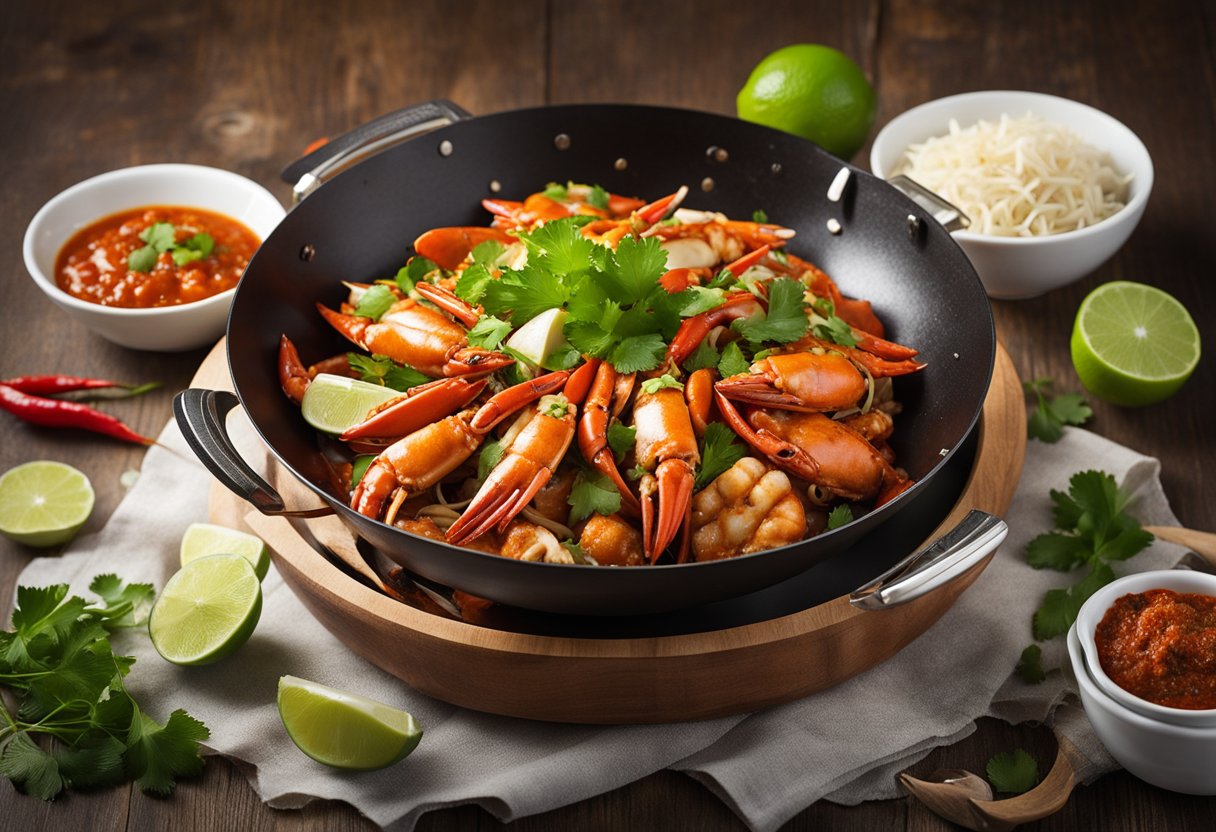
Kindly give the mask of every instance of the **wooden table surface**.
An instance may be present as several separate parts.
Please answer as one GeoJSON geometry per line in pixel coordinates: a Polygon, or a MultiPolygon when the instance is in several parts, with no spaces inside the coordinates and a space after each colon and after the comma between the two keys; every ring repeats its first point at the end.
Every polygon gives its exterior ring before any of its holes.
{"type": "MultiPolygon", "coordinates": [[[[0,17],[0,157],[5,161],[0,206],[0,261],[6,288],[0,296],[0,376],[49,372],[166,382],[163,391],[107,407],[143,433],[155,434],[169,417],[172,394],[186,384],[205,351],[176,354],[134,352],[112,345],[60,314],[24,274],[20,236],[36,209],[64,187],[109,169],[152,162],[189,162],[227,168],[259,181],[287,201],[277,170],[314,137],[335,134],[400,105],[447,96],[476,114],[549,103],[631,101],[733,113],[735,93],[760,57],[788,43],[823,42],[853,55],[874,82],[879,98],[877,127],[909,107],[939,96],[979,89],[1031,89],[1081,100],[1112,114],[1141,136],[1155,161],[1156,179],[1147,214],[1123,251],[1085,280],[1035,300],[994,303],[999,331],[1023,378],[1049,377],[1065,390],[1079,389],[1067,349],[1076,306],[1090,289],[1112,279],[1138,280],[1164,288],[1183,302],[1210,336],[1216,323],[1216,293],[1209,288],[1216,256],[1216,55],[1216,7],[1209,1],[1146,4],[1092,0],[1042,8],[992,2],[702,2],[688,8],[642,2],[321,2],[78,2],[14,0],[0,17]]],[[[234,766],[212,758],[203,777],[182,783],[172,800],[151,799],[131,787],[69,797],[49,806],[0,783],[0,814],[8,828],[366,828],[369,824],[343,803],[317,803],[297,813],[263,807],[234,766]]],[[[1165,489],[1183,525],[1216,530],[1216,504],[1211,500],[1216,364],[1207,357],[1184,389],[1164,405],[1126,410],[1095,401],[1091,430],[1160,458],[1165,489]]],[[[680,774],[661,772],[615,792],[512,825],[516,828],[647,828],[740,829],[739,820],[704,788],[680,774]]],[[[1119,772],[1077,791],[1067,808],[1035,828],[1206,829],[1216,828],[1216,800],[1175,796],[1119,772]]],[[[0,471],[35,458],[63,459],[88,473],[97,490],[97,505],[85,531],[100,529],[122,496],[121,474],[140,465],[143,450],[93,437],[32,429],[0,413],[0,471]]],[[[989,755],[1021,745],[1034,753],[1045,772],[1055,753],[1047,730],[985,721],[970,739],[933,753],[913,770],[921,775],[941,766],[982,770],[989,755]]],[[[947,828],[923,808],[904,799],[847,808],[820,802],[800,814],[787,828],[947,828]]],[[[467,807],[424,815],[421,829],[497,827],[481,809],[467,807]]],[[[0,567],[5,609],[20,569],[36,552],[5,542],[0,567]]]]}

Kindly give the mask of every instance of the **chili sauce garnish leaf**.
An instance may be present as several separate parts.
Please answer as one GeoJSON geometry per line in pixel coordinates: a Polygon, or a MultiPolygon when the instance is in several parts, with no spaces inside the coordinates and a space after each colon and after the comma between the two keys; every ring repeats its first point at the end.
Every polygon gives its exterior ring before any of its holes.
{"type": "Polygon", "coordinates": [[[176,228],[170,223],[154,223],[139,234],[139,238],[158,253],[168,251],[174,248],[176,243],[176,228]]]}
{"type": "Polygon", "coordinates": [[[467,339],[470,346],[493,350],[498,349],[502,341],[512,330],[511,324],[491,315],[482,317],[468,332],[467,339]]]}
{"type": "Polygon", "coordinates": [[[988,761],[986,769],[987,776],[995,791],[1010,794],[1020,794],[1030,790],[1040,781],[1036,762],[1025,750],[1019,748],[1011,752],[1002,752],[995,755],[988,761]]]}
{"type": "Polygon", "coordinates": [[[657,377],[644,380],[641,384],[642,391],[649,395],[653,395],[662,389],[675,389],[682,392],[685,386],[668,373],[657,377]]]}
{"type": "Polygon", "coordinates": [[[689,358],[685,360],[683,367],[687,372],[692,373],[702,369],[715,368],[719,365],[721,358],[719,351],[707,340],[703,340],[689,358]]]}
{"type": "Polygon", "coordinates": [[[832,509],[829,513],[827,520],[826,530],[831,531],[853,521],[854,517],[850,506],[846,504],[840,504],[832,509]]]}
{"type": "Polygon", "coordinates": [[[620,421],[613,421],[609,426],[606,434],[608,443],[618,461],[623,460],[629,450],[635,446],[637,427],[623,425],[620,421]]]}
{"type": "Polygon", "coordinates": [[[726,424],[715,422],[707,425],[700,449],[701,461],[696,474],[694,489],[699,491],[708,485],[721,474],[727,470],[746,454],[746,449],[737,439],[737,435],[726,424]]]}
{"type": "Polygon", "coordinates": [[[1041,664],[1041,648],[1036,644],[1032,644],[1024,649],[1016,666],[1014,672],[1022,681],[1028,684],[1038,684],[1045,681],[1047,675],[1041,664]]]}
{"type": "Polygon", "coordinates": [[[159,256],[154,247],[149,245],[134,250],[128,257],[128,270],[136,272],[149,273],[155,266],[159,256]]]}
{"type": "Polygon", "coordinates": [[[718,365],[718,371],[722,378],[726,378],[750,372],[750,363],[746,360],[740,347],[737,342],[732,342],[723,349],[721,360],[718,365]]]}
{"type": "Polygon", "coordinates": [[[1092,417],[1092,409],[1079,393],[1066,393],[1050,396],[1050,390],[1052,383],[1050,379],[1038,379],[1022,383],[1026,394],[1034,393],[1037,405],[1027,420],[1028,438],[1035,438],[1048,443],[1054,443],[1062,437],[1064,425],[1082,425],[1092,417]]]}
{"type": "Polygon", "coordinates": [[[631,373],[653,369],[659,366],[666,349],[666,344],[660,334],[647,334],[627,337],[620,341],[610,352],[608,358],[610,362],[619,373],[631,373]]]}
{"type": "Polygon", "coordinates": [[[403,392],[434,380],[414,368],[398,364],[386,356],[381,355],[367,356],[353,352],[347,354],[348,362],[352,370],[360,374],[359,378],[364,381],[382,385],[403,392]]]}
{"type": "Polygon", "coordinates": [[[610,479],[597,471],[582,469],[577,473],[568,501],[571,507],[569,522],[576,523],[595,513],[609,515],[619,511],[621,503],[621,495],[610,479]]]}
{"type": "Polygon", "coordinates": [[[364,291],[358,301],[353,313],[357,316],[370,318],[375,321],[379,320],[397,300],[391,289],[381,284],[376,284],[364,291]]]}
{"type": "Polygon", "coordinates": [[[738,319],[731,325],[752,345],[759,345],[769,341],[783,343],[795,341],[805,335],[810,323],[803,300],[804,288],[800,282],[784,277],[771,280],[768,285],[768,313],[757,312],[753,317],[738,319]]]}

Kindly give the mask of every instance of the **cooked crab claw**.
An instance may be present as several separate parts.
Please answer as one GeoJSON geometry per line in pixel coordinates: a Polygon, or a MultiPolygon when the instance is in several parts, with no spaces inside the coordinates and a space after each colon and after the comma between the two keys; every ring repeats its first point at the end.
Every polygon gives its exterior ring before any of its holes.
{"type": "Polygon", "coordinates": [[[594,468],[609,478],[615,485],[622,498],[622,510],[635,518],[640,512],[640,505],[637,498],[628,487],[617,466],[607,439],[608,426],[611,420],[611,409],[617,382],[617,373],[610,363],[604,362],[599,365],[584,405],[578,428],[578,441],[581,454],[594,468]]]}
{"type": "Polygon", "coordinates": [[[752,364],[750,373],[739,374],[717,382],[715,388],[729,399],[757,406],[810,412],[841,410],[856,405],[867,390],[865,379],[849,359],[836,353],[814,354],[807,351],[772,355],[752,364]]]}
{"type": "MultiPolygon", "coordinates": [[[[635,456],[643,471],[639,486],[645,552],[654,563],[690,520],[695,467],[701,460],[685,394],[678,389],[666,387],[651,393],[640,391],[634,404],[635,456]]],[[[683,562],[687,557],[690,541],[688,534],[683,534],[676,561],[683,562]]]]}
{"type": "Polygon", "coordinates": [[[561,389],[570,375],[570,371],[556,371],[510,387],[493,396],[479,408],[472,421],[473,428],[487,433],[502,421],[528,404],[546,395],[561,389]]]}
{"type": "Polygon", "coordinates": [[[278,365],[280,384],[283,391],[294,403],[299,404],[312,379],[310,375],[300,359],[297,349],[287,335],[281,335],[278,365]]]}
{"type": "MultiPolygon", "coordinates": [[[[655,562],[659,556],[675,539],[682,530],[686,532],[690,521],[691,502],[695,479],[694,468],[684,459],[669,459],[660,462],[653,476],[647,475],[643,477],[641,489],[641,502],[644,546],[651,563],[655,562]]],[[[687,532],[676,561],[683,563],[687,558],[687,532]]]]}
{"type": "Polygon", "coordinates": [[[429,230],[415,240],[414,247],[416,252],[444,269],[451,271],[458,270],[475,246],[488,241],[496,241],[506,245],[515,242],[515,238],[500,229],[492,227],[446,227],[429,230]]]}
{"type": "Polygon", "coordinates": [[[339,438],[344,441],[404,436],[445,417],[473,401],[487,385],[486,379],[472,380],[461,378],[437,380],[411,389],[397,399],[391,400],[370,413],[366,419],[346,430],[339,438]]]}

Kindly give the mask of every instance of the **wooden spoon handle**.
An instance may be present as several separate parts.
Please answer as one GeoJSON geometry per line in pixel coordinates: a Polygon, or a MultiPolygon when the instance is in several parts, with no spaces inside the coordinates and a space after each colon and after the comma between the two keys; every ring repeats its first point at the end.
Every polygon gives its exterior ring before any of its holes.
{"type": "Polygon", "coordinates": [[[1162,539],[1187,547],[1216,567],[1216,534],[1180,527],[1158,526],[1146,526],[1145,530],[1162,539]]]}

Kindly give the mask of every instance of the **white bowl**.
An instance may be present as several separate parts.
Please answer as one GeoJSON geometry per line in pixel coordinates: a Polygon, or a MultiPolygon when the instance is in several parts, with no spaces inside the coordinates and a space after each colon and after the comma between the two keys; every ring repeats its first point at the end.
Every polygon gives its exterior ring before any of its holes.
{"type": "Polygon", "coordinates": [[[1216,709],[1193,710],[1167,707],[1140,698],[1118,686],[1103,670],[1099,661],[1095,638],[1096,629],[1107,611],[1118,598],[1128,594],[1141,593],[1151,589],[1167,589],[1182,593],[1192,593],[1216,596],[1216,575],[1186,570],[1159,570],[1129,575],[1114,581],[1099,590],[1088,599],[1079,611],[1076,624],[1078,638],[1091,675],[1101,689],[1125,707],[1150,718],[1178,725],[1216,729],[1216,709]]]}
{"type": "Polygon", "coordinates": [[[1099,688],[1088,670],[1077,633],[1077,625],[1073,625],[1067,638],[1072,670],[1076,680],[1085,712],[1098,737],[1113,757],[1133,775],[1153,785],[1176,792],[1198,795],[1216,795],[1216,728],[1198,728],[1173,725],[1149,718],[1124,707],[1099,688]]]}
{"type": "Polygon", "coordinates": [[[887,123],[878,134],[871,148],[870,168],[880,178],[888,178],[908,146],[947,133],[951,117],[964,128],[981,120],[997,120],[1003,113],[1017,118],[1031,111],[1046,120],[1069,128],[1086,142],[1109,153],[1118,171],[1132,174],[1127,205],[1112,216],[1092,226],[1055,235],[1036,237],[998,237],[962,230],[952,235],[967,254],[991,297],[1008,299],[1033,297],[1066,285],[1094,271],[1121,247],[1137,225],[1145,209],[1153,182],[1153,165],[1147,149],[1132,131],[1111,116],[1085,104],[1046,94],[1018,91],[981,91],[937,99],[908,110],[887,123]]]}
{"type": "Polygon", "coordinates": [[[44,293],[66,313],[110,341],[139,350],[182,351],[214,343],[224,332],[228,311],[235,289],[198,301],[174,306],[135,309],[105,306],[79,299],[58,288],[54,279],[55,261],[62,246],[76,231],[97,220],[122,211],[152,205],[189,206],[223,214],[240,221],[263,241],[286,214],[280,202],[261,185],[231,172],[203,166],[180,164],[158,164],[115,170],[81,182],[56,195],[37,212],[25,232],[23,251],[27,270],[44,293]]]}

